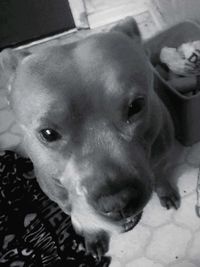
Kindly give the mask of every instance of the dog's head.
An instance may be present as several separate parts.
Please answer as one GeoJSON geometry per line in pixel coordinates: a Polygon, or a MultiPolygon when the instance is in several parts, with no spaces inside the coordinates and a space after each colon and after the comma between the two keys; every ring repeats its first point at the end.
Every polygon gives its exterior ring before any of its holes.
{"type": "Polygon", "coordinates": [[[139,214],[149,199],[152,191],[151,172],[149,166],[149,155],[154,136],[154,118],[152,118],[153,101],[152,74],[141,44],[141,38],[134,20],[128,19],[108,32],[96,34],[73,44],[53,47],[45,49],[33,54],[22,53],[9,50],[4,51],[1,56],[2,65],[9,78],[10,102],[17,119],[23,130],[25,148],[34,165],[39,184],[45,193],[61,207],[66,213],[70,214],[76,228],[84,232],[84,223],[89,228],[103,227],[109,229],[113,227],[120,231],[126,231],[133,227],[135,216],[139,214]]]}

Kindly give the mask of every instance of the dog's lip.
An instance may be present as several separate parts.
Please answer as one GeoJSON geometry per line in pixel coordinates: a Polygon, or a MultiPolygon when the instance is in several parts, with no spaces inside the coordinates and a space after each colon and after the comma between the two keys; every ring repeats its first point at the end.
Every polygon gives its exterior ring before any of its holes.
{"type": "Polygon", "coordinates": [[[139,214],[133,215],[124,219],[120,222],[120,226],[121,225],[123,230],[121,231],[123,232],[127,232],[131,230],[137,225],[140,220],[142,216],[142,212],[143,214],[142,210],[141,212],[137,213],[139,214]]]}

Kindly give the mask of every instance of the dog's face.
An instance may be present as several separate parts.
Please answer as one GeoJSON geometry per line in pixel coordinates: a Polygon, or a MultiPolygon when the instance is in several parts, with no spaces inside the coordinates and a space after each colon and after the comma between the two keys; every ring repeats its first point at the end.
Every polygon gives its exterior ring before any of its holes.
{"type": "Polygon", "coordinates": [[[46,194],[57,203],[67,213],[71,215],[75,228],[80,231],[84,231],[85,227],[92,231],[99,227],[109,229],[114,228],[118,231],[128,231],[134,226],[134,217],[140,213],[150,197],[152,190],[151,172],[148,166],[148,158],[151,142],[151,136],[150,123],[152,95],[152,75],[143,50],[141,46],[140,38],[136,32],[133,37],[117,29],[110,32],[97,34],[79,42],[69,45],[54,47],[23,57],[17,65],[10,81],[10,101],[18,121],[22,127],[24,134],[24,146],[34,165],[39,184],[46,194]]]}

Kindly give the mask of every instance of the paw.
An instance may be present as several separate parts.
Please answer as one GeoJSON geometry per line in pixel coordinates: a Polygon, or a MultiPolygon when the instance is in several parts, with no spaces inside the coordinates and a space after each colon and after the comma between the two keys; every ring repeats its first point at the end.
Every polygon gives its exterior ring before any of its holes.
{"type": "Polygon", "coordinates": [[[168,209],[173,208],[178,209],[180,206],[180,196],[177,190],[173,188],[172,187],[170,184],[164,184],[166,185],[161,185],[156,188],[156,191],[158,196],[160,200],[161,205],[166,208],[168,209]]]}
{"type": "Polygon", "coordinates": [[[99,261],[101,260],[102,256],[104,256],[108,250],[109,248],[109,235],[105,232],[103,231],[99,231],[101,232],[90,234],[85,234],[85,244],[87,252],[88,253],[92,254],[93,257],[99,261]]]}

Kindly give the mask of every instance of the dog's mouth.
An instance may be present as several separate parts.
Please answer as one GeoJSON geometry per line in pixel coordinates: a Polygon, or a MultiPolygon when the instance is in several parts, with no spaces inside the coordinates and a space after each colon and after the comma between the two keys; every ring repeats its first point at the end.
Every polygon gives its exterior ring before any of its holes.
{"type": "Polygon", "coordinates": [[[142,216],[142,211],[136,215],[134,215],[124,219],[121,223],[122,229],[123,229],[122,232],[127,232],[133,229],[139,222],[142,216]]]}

